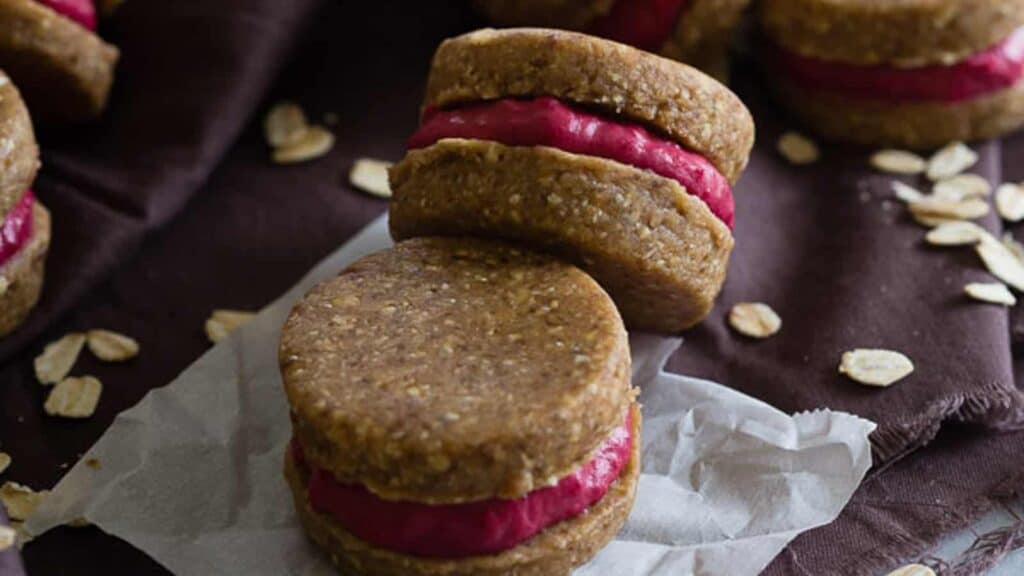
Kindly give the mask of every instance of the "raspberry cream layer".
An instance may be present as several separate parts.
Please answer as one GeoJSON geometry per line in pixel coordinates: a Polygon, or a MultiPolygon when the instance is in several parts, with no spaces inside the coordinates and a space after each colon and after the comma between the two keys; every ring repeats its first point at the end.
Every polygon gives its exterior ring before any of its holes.
{"type": "Polygon", "coordinates": [[[568,105],[550,96],[527,100],[505,99],[447,110],[429,109],[425,111],[419,129],[408,141],[408,149],[425,148],[444,138],[489,140],[510,146],[548,146],[572,153],[600,157],[650,171],[680,183],[688,193],[701,199],[722,222],[732,229],[734,217],[734,202],[729,182],[707,159],[637,125],[618,122],[568,105]]]}
{"type": "Polygon", "coordinates": [[[96,30],[96,17],[95,8],[93,0],[36,0],[40,3],[50,8],[60,14],[78,23],[89,30],[96,30]]]}
{"type": "Polygon", "coordinates": [[[556,485],[536,490],[514,500],[496,499],[459,504],[439,505],[383,500],[361,486],[341,484],[328,472],[310,465],[303,457],[301,447],[293,440],[291,448],[298,464],[311,468],[308,494],[312,509],[331,516],[353,535],[374,546],[396,552],[423,557],[456,558],[496,553],[513,548],[548,527],[579,515],[602,498],[621,475],[630,458],[633,447],[633,415],[628,414],[624,425],[614,430],[596,452],[594,458],[574,473],[562,478],[556,485]]]}
{"type": "Polygon", "coordinates": [[[799,88],[810,91],[822,91],[852,98],[894,102],[930,102],[955,103],[967,101],[1012,87],[1024,76],[1024,28],[1019,28],[999,43],[958,63],[947,66],[936,65],[913,68],[900,68],[888,66],[861,66],[820,60],[779,49],[776,56],[780,72],[799,88]]]}
{"type": "Polygon", "coordinates": [[[588,29],[588,33],[631,45],[652,52],[657,52],[671,37],[681,14],[687,3],[686,0],[617,0],[612,6],[609,12],[592,23],[588,29]]]}
{"type": "Polygon", "coordinates": [[[33,233],[33,208],[35,201],[33,193],[29,190],[8,213],[0,224],[0,268],[8,263],[27,244],[33,233]]]}

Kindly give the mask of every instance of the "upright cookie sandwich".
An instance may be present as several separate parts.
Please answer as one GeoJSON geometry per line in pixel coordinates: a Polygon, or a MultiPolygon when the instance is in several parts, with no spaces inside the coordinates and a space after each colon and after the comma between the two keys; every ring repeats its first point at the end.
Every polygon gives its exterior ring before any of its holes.
{"type": "Polygon", "coordinates": [[[50,219],[48,211],[36,200],[30,189],[39,166],[39,154],[28,112],[15,86],[4,73],[0,72],[0,147],[0,337],[9,333],[22,323],[39,298],[43,282],[45,261],[50,239],[50,219]]]}
{"type": "Polygon", "coordinates": [[[689,63],[721,78],[726,74],[728,51],[735,31],[750,0],[476,0],[477,9],[498,26],[536,26],[576,30],[628,44],[647,51],[657,53],[689,63]]]}
{"type": "Polygon", "coordinates": [[[559,255],[584,269],[611,294],[629,328],[673,333],[699,322],[709,311],[723,283],[732,243],[733,201],[731,187],[746,164],[755,132],[750,114],[736,96],[719,83],[691,67],[616,43],[577,33],[542,29],[479,30],[444,42],[434,55],[420,127],[408,142],[408,155],[390,172],[393,197],[390,214],[391,235],[400,240],[417,236],[464,235],[504,238],[559,255]]]}
{"type": "Polygon", "coordinates": [[[765,0],[760,3],[760,21],[769,43],[771,79],[789,108],[815,130],[828,139],[881,146],[886,145],[919,148],[937,147],[952,141],[994,137],[1018,128],[1024,121],[1024,0],[765,0]]]}
{"type": "Polygon", "coordinates": [[[294,308],[282,331],[280,362],[295,435],[284,464],[300,518],[308,532],[345,574],[383,576],[430,576],[566,575],[602,548],[622,526],[632,506],[639,472],[639,413],[630,379],[630,357],[625,330],[615,307],[603,290],[583,272],[558,260],[493,241],[458,238],[426,238],[407,241],[357,262],[335,278],[316,287],[294,308]]]}
{"type": "Polygon", "coordinates": [[[0,0],[0,67],[7,72],[23,92],[35,119],[45,123],[80,122],[97,116],[105,106],[113,79],[118,50],[95,35],[96,21],[93,0],[0,0]]]}

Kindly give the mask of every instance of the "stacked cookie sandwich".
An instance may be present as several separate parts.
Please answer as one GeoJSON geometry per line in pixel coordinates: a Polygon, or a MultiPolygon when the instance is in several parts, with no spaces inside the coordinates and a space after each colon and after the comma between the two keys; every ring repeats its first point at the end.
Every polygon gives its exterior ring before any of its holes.
{"type": "Polygon", "coordinates": [[[537,26],[581,31],[620,42],[686,62],[720,78],[726,77],[728,52],[732,39],[750,0],[476,0],[477,9],[494,24],[502,26],[537,26]]]}
{"type": "Polygon", "coordinates": [[[922,148],[938,147],[952,141],[990,138],[1014,130],[1024,122],[1024,0],[766,0],[760,3],[760,22],[771,46],[770,76],[785,104],[812,128],[828,139],[866,144],[922,148]]]}
{"type": "Polygon", "coordinates": [[[0,149],[0,337],[9,333],[21,324],[38,301],[43,283],[45,262],[50,239],[50,219],[48,211],[36,200],[30,189],[39,166],[39,155],[30,117],[17,89],[4,73],[0,71],[0,142],[5,143],[0,149]]]}
{"type": "Polygon", "coordinates": [[[0,65],[20,88],[29,104],[35,119],[45,123],[80,122],[96,117],[105,107],[119,51],[95,35],[96,19],[93,0],[0,0],[0,65]]]}
{"type": "Polygon", "coordinates": [[[731,91],[694,68],[623,45],[573,32],[538,29],[480,30],[443,42],[431,67],[421,127],[410,139],[408,156],[392,170],[391,233],[398,240],[419,236],[466,235],[503,238],[558,255],[583,268],[609,292],[630,329],[675,333],[702,320],[709,312],[722,285],[732,245],[733,201],[731,187],[745,167],[755,134],[750,113],[731,91]]]}

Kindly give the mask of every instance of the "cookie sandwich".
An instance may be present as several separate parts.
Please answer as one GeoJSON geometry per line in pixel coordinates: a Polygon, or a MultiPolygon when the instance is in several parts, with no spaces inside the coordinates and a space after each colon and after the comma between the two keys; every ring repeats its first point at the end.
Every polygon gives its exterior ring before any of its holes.
{"type": "Polygon", "coordinates": [[[14,84],[4,73],[0,71],[0,142],[5,143],[0,149],[0,337],[8,334],[21,324],[38,301],[43,283],[45,262],[50,240],[50,217],[48,211],[35,198],[30,189],[39,167],[39,154],[29,114],[14,84]]]}
{"type": "Polygon", "coordinates": [[[639,411],[630,382],[630,358],[625,329],[611,300],[589,276],[562,261],[495,241],[460,238],[413,239],[363,259],[317,287],[295,306],[281,333],[280,365],[295,435],[286,455],[285,471],[301,521],[312,538],[345,574],[423,576],[565,575],[597,553],[622,526],[633,504],[639,471],[639,411]]]}
{"type": "Polygon", "coordinates": [[[954,141],[990,138],[1015,130],[1024,122],[1024,0],[766,0],[760,3],[759,18],[768,44],[770,78],[785,104],[811,128],[828,139],[869,145],[932,148],[954,141]]]}
{"type": "Polygon", "coordinates": [[[390,209],[391,234],[398,240],[419,236],[470,235],[508,239],[558,255],[587,271],[609,292],[630,329],[676,332],[699,322],[709,312],[723,282],[731,249],[734,209],[732,188],[746,164],[755,133],[751,116],[739,99],[720,83],[689,66],[621,44],[577,33],[544,29],[481,30],[443,42],[433,60],[420,127],[408,141],[408,155],[390,171],[393,199],[390,209]]]}
{"type": "Polygon", "coordinates": [[[36,120],[47,123],[81,122],[97,116],[105,107],[119,54],[116,48],[104,42],[96,33],[96,18],[93,0],[0,0],[0,65],[19,86],[36,120]]]}
{"type": "Polygon", "coordinates": [[[718,77],[726,76],[728,49],[750,0],[476,0],[475,4],[479,11],[493,23],[500,26],[535,26],[575,30],[617,41],[692,64],[718,77]]]}

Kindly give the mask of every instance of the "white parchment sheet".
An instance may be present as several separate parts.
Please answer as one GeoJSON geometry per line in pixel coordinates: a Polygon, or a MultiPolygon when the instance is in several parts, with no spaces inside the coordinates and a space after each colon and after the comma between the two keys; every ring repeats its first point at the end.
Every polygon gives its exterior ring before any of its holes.
{"type": "MultiPolygon", "coordinates": [[[[276,360],[279,330],[292,305],[316,282],[332,276],[357,258],[391,245],[383,216],[316,267],[301,282],[226,341],[209,351],[166,387],[150,392],[137,406],[119,415],[107,432],[68,473],[25,526],[35,536],[80,516],[138,547],[178,575],[205,576],[216,574],[303,575],[332,573],[325,556],[307,542],[297,520],[282,473],[282,456],[291,432],[276,360]],[[99,471],[83,464],[88,457],[100,459],[99,471]]],[[[719,384],[661,372],[665,360],[681,341],[637,334],[631,338],[635,383],[643,389],[643,469],[636,505],[623,532],[591,562],[577,571],[577,575],[756,575],[798,533],[834,520],[872,463],[868,438],[875,424],[855,416],[825,410],[791,416],[719,384]]]]}

